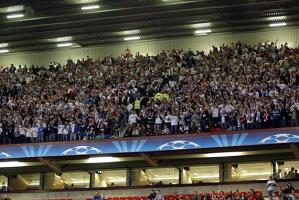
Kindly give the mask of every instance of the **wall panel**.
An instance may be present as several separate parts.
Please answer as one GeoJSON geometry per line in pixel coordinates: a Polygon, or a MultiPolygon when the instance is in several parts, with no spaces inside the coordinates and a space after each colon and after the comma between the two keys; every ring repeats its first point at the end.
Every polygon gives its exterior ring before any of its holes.
{"type": "Polygon", "coordinates": [[[158,40],[142,41],[109,45],[105,45],[93,47],[64,50],[60,50],[35,53],[24,53],[1,55],[0,58],[0,66],[10,66],[12,63],[16,65],[43,65],[47,66],[50,62],[55,61],[64,64],[67,59],[73,59],[75,62],[79,57],[80,59],[88,55],[93,58],[102,58],[105,56],[110,55],[117,56],[122,54],[128,46],[133,53],[139,52],[143,54],[148,53],[151,55],[157,54],[163,50],[176,49],[180,48],[185,50],[189,49],[196,50],[202,50],[206,52],[210,50],[212,45],[219,46],[223,44],[230,44],[234,42],[241,41],[250,44],[256,44],[262,41],[276,41],[278,38],[278,44],[288,42],[291,47],[298,46],[299,42],[299,28],[290,28],[288,29],[269,29],[256,32],[238,33],[213,34],[205,36],[196,36],[180,38],[158,40]]]}

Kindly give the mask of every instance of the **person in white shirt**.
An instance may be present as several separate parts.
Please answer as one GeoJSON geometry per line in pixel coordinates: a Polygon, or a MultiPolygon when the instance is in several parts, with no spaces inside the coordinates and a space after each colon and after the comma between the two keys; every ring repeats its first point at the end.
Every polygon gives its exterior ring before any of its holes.
{"type": "Polygon", "coordinates": [[[77,135],[75,131],[75,127],[76,125],[74,121],[73,120],[70,124],[70,141],[76,141],[77,135]]]}
{"type": "Polygon", "coordinates": [[[38,128],[35,123],[31,128],[32,138],[31,139],[32,143],[33,143],[37,142],[38,134],[38,128]]]}
{"type": "Polygon", "coordinates": [[[291,198],[291,200],[297,200],[298,199],[298,195],[296,193],[294,189],[293,191],[292,189],[291,194],[289,194],[289,198],[291,198]]]}
{"type": "Polygon", "coordinates": [[[65,125],[63,131],[63,141],[68,141],[70,129],[70,126],[69,125],[65,125]]]}
{"type": "Polygon", "coordinates": [[[176,115],[172,115],[171,118],[171,134],[175,134],[179,131],[178,130],[179,117],[175,114],[176,115]]]}
{"type": "Polygon", "coordinates": [[[255,112],[253,111],[249,111],[246,116],[247,124],[247,129],[251,129],[254,128],[253,125],[255,117],[255,112]]]}
{"type": "Polygon", "coordinates": [[[221,111],[221,126],[222,130],[227,130],[227,121],[226,123],[227,114],[225,109],[221,109],[220,113],[221,111]]]}
{"type": "Polygon", "coordinates": [[[268,196],[270,200],[272,200],[273,194],[276,188],[276,182],[277,181],[273,180],[272,176],[270,176],[268,181],[267,182],[267,186],[268,196]]]}
{"type": "Polygon", "coordinates": [[[156,195],[154,200],[164,200],[164,196],[162,194],[160,190],[159,189],[156,195]]]}
{"type": "Polygon", "coordinates": [[[167,114],[164,118],[165,125],[163,126],[166,126],[170,131],[171,127],[171,115],[168,111],[167,114]]]}
{"type": "Polygon", "coordinates": [[[64,127],[64,126],[61,121],[60,121],[58,125],[58,139],[59,141],[63,141],[64,127]]]}
{"type": "Polygon", "coordinates": [[[156,129],[159,133],[161,131],[163,122],[163,117],[159,112],[156,116],[155,121],[155,131],[156,129]]]}
{"type": "Polygon", "coordinates": [[[19,129],[20,138],[20,142],[23,143],[27,142],[26,141],[26,130],[23,126],[22,128],[22,125],[19,125],[18,129],[19,129]]]}
{"type": "Polygon", "coordinates": [[[133,125],[137,123],[137,121],[139,118],[137,114],[133,111],[129,116],[128,121],[129,125],[133,125]]]}
{"type": "Polygon", "coordinates": [[[213,125],[218,126],[219,120],[219,109],[217,105],[215,105],[211,107],[212,117],[212,119],[213,125]]]}

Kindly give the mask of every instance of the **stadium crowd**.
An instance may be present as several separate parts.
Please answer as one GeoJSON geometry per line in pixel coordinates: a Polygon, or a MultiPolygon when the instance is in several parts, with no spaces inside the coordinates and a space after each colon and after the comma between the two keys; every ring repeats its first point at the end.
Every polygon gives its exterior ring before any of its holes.
{"type": "Polygon", "coordinates": [[[116,197],[109,197],[104,193],[100,194],[98,191],[93,198],[88,198],[88,200],[119,200],[117,199],[129,200],[133,199],[140,200],[262,200],[266,197],[271,200],[297,200],[299,197],[298,193],[292,185],[291,183],[287,183],[285,187],[277,186],[274,180],[274,184],[269,184],[268,180],[267,188],[271,187],[271,194],[265,195],[260,191],[255,191],[254,189],[250,189],[250,191],[246,192],[241,192],[237,189],[236,191],[229,191],[227,192],[223,191],[217,192],[213,191],[209,192],[201,192],[195,191],[191,194],[186,193],[182,194],[174,193],[176,194],[163,194],[161,190],[152,190],[150,194],[146,197],[116,197]]]}
{"type": "Polygon", "coordinates": [[[299,81],[299,48],[289,48],[287,44],[278,46],[274,43],[261,43],[251,46],[238,42],[229,46],[213,47],[209,53],[178,50],[163,52],[156,56],[142,55],[137,53],[134,57],[128,48],[120,57],[108,56],[101,60],[94,60],[88,57],[76,62],[69,60],[65,66],[53,63],[49,67],[27,66],[0,67],[0,127],[1,143],[6,144],[15,143],[78,140],[101,138],[200,132],[210,131],[215,128],[232,131],[237,130],[298,126],[298,117],[299,105],[297,88],[299,81]]]}

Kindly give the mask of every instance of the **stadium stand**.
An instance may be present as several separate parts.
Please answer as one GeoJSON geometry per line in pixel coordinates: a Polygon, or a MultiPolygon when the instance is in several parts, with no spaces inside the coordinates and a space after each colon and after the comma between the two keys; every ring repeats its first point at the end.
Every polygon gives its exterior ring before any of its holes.
{"type": "Polygon", "coordinates": [[[94,60],[88,57],[75,63],[71,60],[64,66],[53,64],[47,68],[35,66],[18,68],[13,65],[8,68],[1,68],[0,82],[1,118],[1,144],[20,143],[86,140],[103,138],[160,135],[214,131],[227,131],[298,126],[298,116],[299,106],[297,88],[299,77],[298,66],[299,48],[288,48],[287,43],[278,47],[274,42],[251,46],[238,42],[229,46],[213,47],[209,53],[178,50],[163,52],[155,56],[142,55],[137,53],[134,57],[128,48],[122,56],[116,57],[107,57],[102,60],[94,60]]]}
{"type": "Polygon", "coordinates": [[[299,200],[299,0],[214,0],[42,0],[11,0],[0,1],[0,200],[299,200]]]}

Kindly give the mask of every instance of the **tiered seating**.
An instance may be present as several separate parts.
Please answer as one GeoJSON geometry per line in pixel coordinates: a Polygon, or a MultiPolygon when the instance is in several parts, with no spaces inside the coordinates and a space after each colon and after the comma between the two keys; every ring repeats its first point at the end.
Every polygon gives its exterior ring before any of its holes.
{"type": "MultiPolygon", "coordinates": [[[[194,194],[167,194],[165,195],[164,196],[164,200],[194,200],[194,194]]],[[[126,197],[109,197],[108,200],[147,200],[147,197],[145,196],[130,196],[126,197]]],[[[217,192],[213,194],[214,195],[220,198],[223,197],[224,199],[227,194],[227,192],[217,192]]],[[[251,194],[248,192],[240,192],[239,195],[242,196],[248,196],[251,194]]],[[[263,195],[264,194],[260,191],[256,191],[256,196],[258,197],[262,197],[263,195]]],[[[200,197],[204,196],[203,195],[203,193],[199,193],[200,197]]],[[[92,198],[86,198],[86,200],[92,200],[92,198]]],[[[237,195],[238,194],[234,192],[233,195],[237,195]]],[[[212,196],[212,194],[213,193],[209,193],[210,196],[212,196]]]]}

